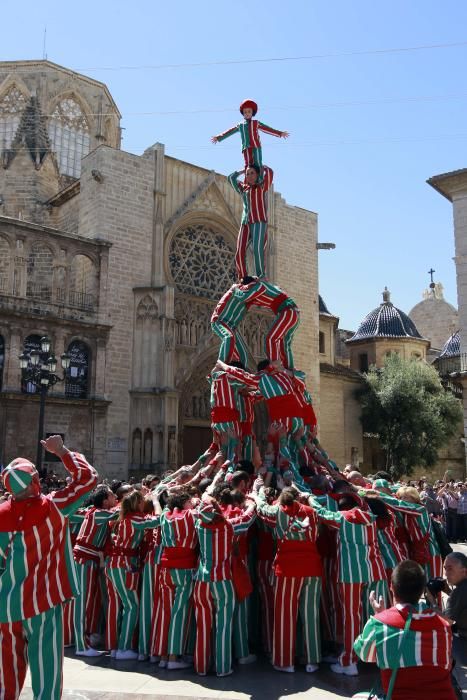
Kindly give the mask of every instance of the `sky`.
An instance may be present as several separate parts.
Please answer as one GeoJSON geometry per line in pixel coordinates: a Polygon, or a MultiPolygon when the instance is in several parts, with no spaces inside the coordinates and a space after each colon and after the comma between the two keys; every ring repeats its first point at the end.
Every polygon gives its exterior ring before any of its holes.
{"type": "Polygon", "coordinates": [[[336,243],[336,250],[319,252],[319,289],[331,312],[340,317],[340,327],[354,330],[365,315],[382,301],[381,291],[388,286],[393,303],[407,313],[420,299],[430,280],[427,270],[435,268],[435,280],[443,283],[447,301],[457,305],[451,204],[425,183],[428,177],[467,166],[466,84],[467,48],[467,4],[461,0],[392,0],[388,2],[333,0],[244,1],[173,0],[169,3],[140,0],[136,2],[82,0],[77,4],[27,0],[21,3],[3,3],[0,60],[41,59],[44,55],[44,28],[46,32],[45,50],[48,59],[106,83],[122,114],[123,149],[138,154],[157,141],[165,144],[167,154],[225,174],[241,168],[242,160],[238,136],[213,146],[209,138],[239,121],[238,103],[249,97],[259,103],[258,119],[291,134],[287,141],[263,135],[263,160],[275,170],[275,188],[291,203],[319,213],[319,241],[336,243]]]}

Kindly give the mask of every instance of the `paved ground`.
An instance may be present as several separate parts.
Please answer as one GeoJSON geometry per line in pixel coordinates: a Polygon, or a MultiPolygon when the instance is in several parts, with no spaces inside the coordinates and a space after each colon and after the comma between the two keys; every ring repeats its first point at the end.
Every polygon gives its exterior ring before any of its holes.
{"type": "MultiPolygon", "coordinates": [[[[312,675],[298,669],[295,674],[283,674],[273,671],[265,661],[245,667],[237,668],[232,676],[220,680],[215,676],[197,677],[192,671],[172,672],[161,670],[147,662],[116,662],[107,656],[102,659],[77,659],[71,654],[65,659],[64,676],[64,698],[76,700],[143,700],[169,698],[173,700],[220,698],[227,700],[276,700],[280,698],[348,698],[359,689],[370,688],[375,674],[373,666],[366,666],[358,678],[343,678],[334,674],[323,665],[323,669],[312,675]]],[[[30,690],[24,690],[20,700],[31,700],[33,696],[30,690]]]]}
{"type": "MultiPolygon", "coordinates": [[[[360,664],[360,675],[356,678],[343,678],[332,673],[324,663],[316,674],[306,674],[303,669],[297,669],[296,674],[281,674],[272,670],[265,660],[249,666],[237,668],[232,676],[220,680],[214,675],[201,678],[189,671],[169,672],[147,662],[116,662],[108,656],[98,659],[78,659],[68,651],[64,666],[64,689],[63,697],[69,700],[152,700],[185,700],[219,698],[226,700],[274,700],[291,699],[324,700],[332,698],[349,698],[358,691],[371,688],[376,676],[375,666],[360,664]]],[[[457,659],[456,674],[467,699],[467,641],[455,639],[455,655],[457,659]]],[[[29,677],[20,700],[32,700],[29,677]]],[[[455,549],[467,553],[467,545],[455,545],[455,549]]]]}

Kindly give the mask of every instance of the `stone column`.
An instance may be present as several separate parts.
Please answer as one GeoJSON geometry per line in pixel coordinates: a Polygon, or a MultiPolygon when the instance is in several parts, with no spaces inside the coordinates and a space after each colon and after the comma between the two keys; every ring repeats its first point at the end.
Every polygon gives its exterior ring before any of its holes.
{"type": "Polygon", "coordinates": [[[22,333],[21,327],[12,325],[9,336],[5,336],[5,362],[3,382],[3,391],[20,391],[21,387],[21,373],[19,360],[19,356],[23,350],[21,343],[22,333]]]}
{"type": "MultiPolygon", "coordinates": [[[[452,203],[453,211],[455,246],[455,258],[457,286],[461,360],[461,371],[463,379],[464,436],[467,436],[467,168],[431,177],[427,182],[435,189],[452,203]]],[[[467,464],[467,452],[466,454],[466,466],[467,464]]],[[[467,450],[467,440],[465,444],[467,450]]]]}
{"type": "Polygon", "coordinates": [[[163,286],[165,283],[164,260],[164,232],[165,210],[165,148],[163,144],[157,143],[153,146],[154,162],[154,200],[152,253],[151,282],[151,286],[163,286]]]}

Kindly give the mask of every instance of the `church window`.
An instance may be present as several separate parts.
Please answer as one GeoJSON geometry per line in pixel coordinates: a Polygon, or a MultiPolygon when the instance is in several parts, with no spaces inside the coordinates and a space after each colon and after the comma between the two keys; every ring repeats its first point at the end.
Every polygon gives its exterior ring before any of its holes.
{"type": "Polygon", "coordinates": [[[326,352],[325,347],[325,336],[324,332],[319,332],[319,353],[323,354],[326,352]]]}
{"type": "Polygon", "coordinates": [[[201,224],[189,226],[175,234],[171,244],[169,255],[169,262],[172,275],[178,291],[187,294],[217,300],[231,286],[235,279],[235,270],[234,259],[235,251],[233,245],[227,241],[223,234],[206,225],[201,224]]]}
{"type": "Polygon", "coordinates": [[[366,353],[360,353],[359,356],[359,371],[362,373],[367,373],[369,368],[368,358],[368,354],[366,353]]]}
{"type": "Polygon", "coordinates": [[[48,133],[51,143],[52,149],[56,153],[60,174],[78,178],[81,170],[81,160],[90,150],[90,130],[88,121],[78,102],[69,97],[60,101],[53,110],[48,125],[48,133]]]}
{"type": "Polygon", "coordinates": [[[27,100],[23,93],[15,86],[11,86],[7,92],[0,98],[0,151],[5,150],[10,148],[15,137],[20,121],[21,115],[27,104],[27,100]]]}
{"type": "Polygon", "coordinates": [[[65,382],[65,394],[67,398],[87,398],[88,394],[90,354],[88,347],[84,342],[76,340],[71,343],[68,347],[67,352],[70,357],[70,365],[65,382]]]}
{"type": "Polygon", "coordinates": [[[153,432],[149,428],[144,431],[144,464],[147,466],[151,465],[153,461],[152,455],[153,449],[153,432]]]}
{"type": "Polygon", "coordinates": [[[53,253],[47,246],[39,242],[33,245],[27,261],[27,281],[26,296],[32,298],[40,299],[44,301],[51,301],[52,297],[53,263],[53,253]]]}
{"type": "MultiPolygon", "coordinates": [[[[33,334],[26,337],[23,346],[23,352],[30,354],[32,350],[36,350],[41,352],[41,335],[33,334]]],[[[24,373],[21,382],[21,389],[22,393],[37,393],[37,387],[32,382],[24,380],[24,373]]]]}
{"type": "Polygon", "coordinates": [[[141,430],[138,428],[133,431],[132,438],[132,465],[137,468],[141,466],[142,460],[142,435],[141,430]]]}

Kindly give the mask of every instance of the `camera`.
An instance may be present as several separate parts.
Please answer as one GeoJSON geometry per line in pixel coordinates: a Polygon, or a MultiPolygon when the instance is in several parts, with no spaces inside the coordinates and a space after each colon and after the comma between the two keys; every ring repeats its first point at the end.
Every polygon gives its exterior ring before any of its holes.
{"type": "Polygon", "coordinates": [[[435,596],[444,591],[446,582],[443,577],[436,577],[429,579],[426,585],[427,590],[431,593],[431,595],[435,596]]]}

